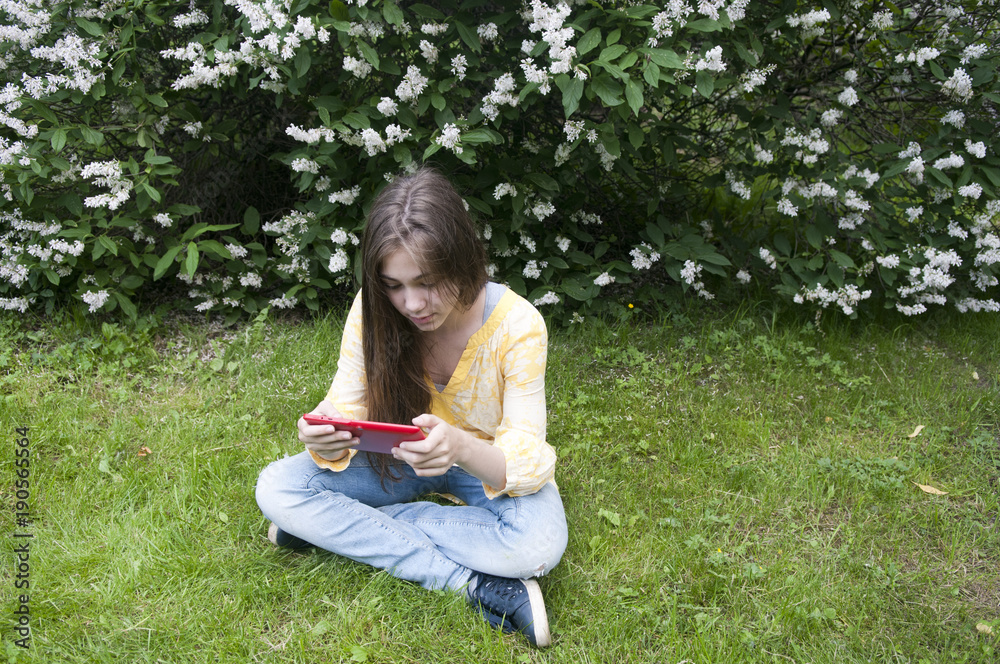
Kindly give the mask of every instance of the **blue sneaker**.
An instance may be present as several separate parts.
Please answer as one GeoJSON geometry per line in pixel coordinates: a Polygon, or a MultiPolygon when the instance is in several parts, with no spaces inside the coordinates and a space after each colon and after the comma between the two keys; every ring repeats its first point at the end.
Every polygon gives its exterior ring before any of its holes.
{"type": "Polygon", "coordinates": [[[275,524],[271,523],[269,527],[267,536],[269,541],[279,547],[297,549],[306,548],[312,546],[309,542],[288,533],[282,530],[275,524]]]}
{"type": "Polygon", "coordinates": [[[518,632],[522,634],[536,647],[545,647],[551,645],[551,638],[544,601],[537,581],[530,579],[514,579],[494,576],[482,573],[475,573],[470,581],[469,599],[472,604],[478,607],[484,618],[496,628],[508,633],[518,632]]]}

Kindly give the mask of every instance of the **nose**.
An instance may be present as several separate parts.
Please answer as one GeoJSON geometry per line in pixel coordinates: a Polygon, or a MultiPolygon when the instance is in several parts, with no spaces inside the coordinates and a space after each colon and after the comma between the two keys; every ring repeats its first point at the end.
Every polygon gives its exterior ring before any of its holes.
{"type": "Polygon", "coordinates": [[[404,294],[404,306],[409,313],[414,314],[420,313],[425,308],[426,302],[426,297],[420,288],[408,288],[404,294]]]}

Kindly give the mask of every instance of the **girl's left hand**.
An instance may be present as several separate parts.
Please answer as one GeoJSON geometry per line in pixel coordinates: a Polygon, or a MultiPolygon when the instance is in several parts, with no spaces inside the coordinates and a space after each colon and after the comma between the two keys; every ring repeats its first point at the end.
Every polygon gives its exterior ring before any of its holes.
{"type": "Polygon", "coordinates": [[[467,433],[453,427],[434,415],[424,414],[412,420],[413,424],[428,430],[425,440],[402,442],[400,446],[393,449],[393,456],[413,467],[417,475],[426,477],[443,475],[455,464],[460,462],[463,453],[467,448],[467,433]]]}

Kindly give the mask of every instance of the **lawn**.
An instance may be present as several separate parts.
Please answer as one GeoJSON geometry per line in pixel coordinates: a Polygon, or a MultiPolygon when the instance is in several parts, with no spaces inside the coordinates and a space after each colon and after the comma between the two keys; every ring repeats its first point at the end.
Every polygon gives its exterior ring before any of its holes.
{"type": "Polygon", "coordinates": [[[262,318],[229,329],[203,319],[175,319],[156,329],[137,329],[65,315],[53,321],[0,315],[0,422],[3,432],[2,481],[4,657],[13,662],[692,662],[995,662],[1000,644],[1000,316],[986,314],[850,322],[828,316],[817,324],[761,302],[731,308],[691,304],[613,324],[594,321],[551,331],[548,375],[549,439],[560,455],[557,477],[570,521],[570,543],[563,561],[542,582],[554,636],[552,648],[534,651],[520,638],[495,633],[454,595],[426,591],[323,551],[292,552],[273,549],[252,495],[256,475],[271,459],[298,451],[294,421],[323,397],[335,369],[342,310],[317,318],[262,318]],[[28,616],[30,647],[16,645],[18,617],[28,616]],[[17,495],[18,470],[27,468],[29,486],[17,495]],[[23,448],[31,465],[14,466],[23,448]]]}

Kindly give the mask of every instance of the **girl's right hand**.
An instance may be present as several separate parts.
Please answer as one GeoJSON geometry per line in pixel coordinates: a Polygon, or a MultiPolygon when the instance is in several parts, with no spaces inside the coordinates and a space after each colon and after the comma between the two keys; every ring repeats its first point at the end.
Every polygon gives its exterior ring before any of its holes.
{"type": "MultiPolygon", "coordinates": [[[[361,441],[348,431],[337,430],[333,425],[311,425],[301,418],[297,422],[300,441],[305,444],[306,448],[323,458],[332,461],[342,459],[350,448],[358,444],[361,441]]],[[[310,413],[330,417],[342,417],[330,404],[324,401],[310,413]]]]}

